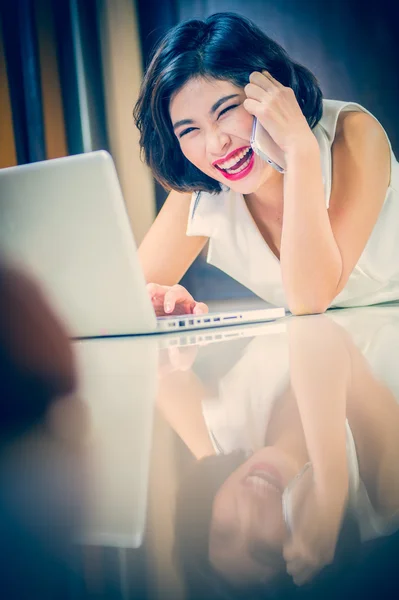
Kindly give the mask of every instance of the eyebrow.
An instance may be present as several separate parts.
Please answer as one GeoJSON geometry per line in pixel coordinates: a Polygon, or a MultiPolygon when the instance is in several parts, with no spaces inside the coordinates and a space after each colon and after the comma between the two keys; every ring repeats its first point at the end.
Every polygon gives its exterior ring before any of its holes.
{"type": "MultiPolygon", "coordinates": [[[[225,96],[216,101],[211,108],[209,112],[209,114],[214,114],[219,107],[226,102],[231,99],[239,96],[239,94],[230,94],[232,95],[225,96]]],[[[185,119],[179,121],[172,125],[174,130],[183,125],[192,124],[194,121],[191,119],[185,119]]]]}

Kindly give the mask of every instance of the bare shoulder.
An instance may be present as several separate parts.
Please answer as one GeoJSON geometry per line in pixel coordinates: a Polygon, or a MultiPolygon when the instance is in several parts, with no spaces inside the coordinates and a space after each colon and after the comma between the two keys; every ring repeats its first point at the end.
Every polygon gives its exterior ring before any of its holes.
{"type": "Polygon", "coordinates": [[[369,114],[362,111],[341,113],[337,126],[336,133],[332,147],[332,184],[328,212],[333,233],[342,257],[342,274],[337,290],[337,294],[344,288],[352,271],[363,251],[376,223],[385,199],[390,180],[391,156],[387,137],[382,127],[376,119],[369,114]]]}
{"type": "Polygon", "coordinates": [[[171,190],[168,195],[164,203],[163,208],[172,209],[180,209],[182,208],[188,211],[190,205],[192,194],[188,192],[180,192],[175,190],[171,190]]]}
{"type": "Polygon", "coordinates": [[[332,157],[335,164],[335,176],[338,171],[346,173],[349,169],[370,174],[370,169],[389,186],[390,172],[390,152],[388,140],[384,130],[378,121],[370,114],[360,111],[347,111],[340,114],[337,122],[336,133],[332,147],[332,157]]]}
{"type": "Polygon", "coordinates": [[[339,115],[337,123],[336,132],[333,144],[333,147],[343,143],[358,144],[363,144],[371,141],[380,144],[388,149],[389,147],[386,135],[380,123],[370,114],[360,111],[342,111],[339,115]]]}
{"type": "Polygon", "coordinates": [[[345,132],[348,127],[353,127],[376,124],[378,125],[377,121],[369,114],[362,111],[356,110],[350,111],[341,111],[338,117],[336,131],[336,135],[340,135],[340,134],[345,132]]]}

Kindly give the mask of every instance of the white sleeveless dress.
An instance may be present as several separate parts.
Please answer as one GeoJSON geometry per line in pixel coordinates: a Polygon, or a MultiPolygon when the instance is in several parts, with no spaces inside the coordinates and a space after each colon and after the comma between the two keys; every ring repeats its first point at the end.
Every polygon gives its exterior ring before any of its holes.
{"type": "MultiPolygon", "coordinates": [[[[223,190],[218,196],[204,192],[193,193],[186,234],[190,236],[205,236],[210,238],[207,262],[222,270],[269,303],[288,308],[282,281],[280,262],[269,248],[258,229],[247,207],[243,196],[224,185],[223,190]]],[[[399,300],[399,165],[389,144],[391,155],[391,176],[390,183],[381,212],[366,246],[345,287],[331,303],[332,307],[362,306],[395,300],[399,300]]],[[[326,206],[329,206],[332,178],[331,147],[334,139],[338,117],[341,111],[361,111],[372,114],[359,104],[332,100],[323,100],[323,117],[313,130],[320,148],[326,206]]]]}

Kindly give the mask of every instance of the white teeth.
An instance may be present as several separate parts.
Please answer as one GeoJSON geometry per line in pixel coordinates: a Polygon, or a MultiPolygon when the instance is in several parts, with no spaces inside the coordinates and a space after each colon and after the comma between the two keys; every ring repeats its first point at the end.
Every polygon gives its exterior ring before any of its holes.
{"type": "Polygon", "coordinates": [[[256,475],[253,475],[248,477],[255,491],[261,492],[264,491],[268,490],[273,491],[279,493],[280,491],[276,486],[262,478],[256,475]]]}
{"type": "Polygon", "coordinates": [[[227,173],[232,174],[234,174],[240,172],[245,169],[248,165],[250,161],[250,157],[237,169],[225,169],[227,173]]]}
{"type": "Polygon", "coordinates": [[[249,146],[247,149],[242,151],[237,155],[233,158],[229,160],[224,163],[218,165],[221,169],[227,170],[234,166],[240,160],[249,152],[251,148],[249,146]]]}

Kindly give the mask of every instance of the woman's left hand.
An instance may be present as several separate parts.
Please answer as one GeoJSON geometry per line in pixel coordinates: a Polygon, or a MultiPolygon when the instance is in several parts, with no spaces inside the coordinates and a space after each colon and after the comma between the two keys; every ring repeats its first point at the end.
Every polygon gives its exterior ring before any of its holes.
{"type": "Polygon", "coordinates": [[[245,90],[247,97],[243,104],[246,111],[255,116],[281,149],[286,152],[293,146],[308,138],[312,132],[298,103],[292,88],[284,86],[270,75],[268,71],[254,72],[250,75],[250,83],[246,85],[245,90]]]}

